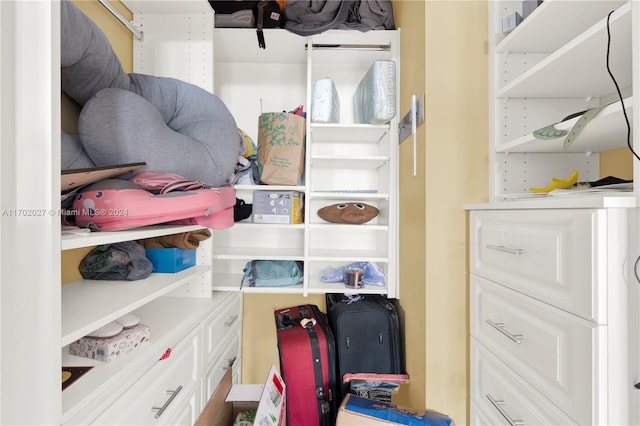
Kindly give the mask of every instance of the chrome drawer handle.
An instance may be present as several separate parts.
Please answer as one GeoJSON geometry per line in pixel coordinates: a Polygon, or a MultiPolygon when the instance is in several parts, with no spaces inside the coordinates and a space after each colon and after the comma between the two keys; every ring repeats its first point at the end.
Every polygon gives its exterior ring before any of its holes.
{"type": "Polygon", "coordinates": [[[524,338],[525,337],[521,334],[513,334],[505,330],[505,324],[503,323],[497,323],[489,319],[486,319],[486,323],[488,324],[497,330],[505,336],[515,343],[519,344],[524,338]]]}
{"type": "Polygon", "coordinates": [[[517,255],[521,255],[524,254],[524,249],[516,248],[511,248],[503,246],[490,244],[487,244],[485,248],[504,252],[517,255]]]}
{"type": "Polygon", "coordinates": [[[234,364],[237,357],[235,357],[227,359],[227,364],[224,366],[222,368],[223,371],[226,371],[234,364]]]}
{"type": "Polygon", "coordinates": [[[239,315],[231,315],[233,316],[229,316],[229,318],[224,322],[224,326],[228,327],[232,325],[239,317],[239,315]]]}
{"type": "Polygon", "coordinates": [[[502,400],[497,400],[493,398],[490,394],[486,394],[486,397],[490,402],[492,404],[511,426],[520,426],[526,424],[521,420],[515,420],[510,417],[502,407],[506,403],[502,400]]]}
{"type": "Polygon", "coordinates": [[[161,418],[160,417],[172,402],[180,391],[182,390],[183,386],[181,385],[174,390],[169,390],[166,392],[171,394],[171,395],[168,400],[164,403],[162,407],[152,407],[152,411],[156,411],[158,412],[154,415],[156,419],[161,418]]]}

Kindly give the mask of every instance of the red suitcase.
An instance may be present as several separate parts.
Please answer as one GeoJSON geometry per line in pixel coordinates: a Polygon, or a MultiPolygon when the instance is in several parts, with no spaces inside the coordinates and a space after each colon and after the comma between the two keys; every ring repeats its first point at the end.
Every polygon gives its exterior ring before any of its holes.
{"type": "Polygon", "coordinates": [[[291,426],[334,426],[337,413],[335,369],[335,353],[333,336],[326,315],[315,305],[308,304],[274,311],[275,317],[281,374],[287,386],[287,424],[291,426]]]}

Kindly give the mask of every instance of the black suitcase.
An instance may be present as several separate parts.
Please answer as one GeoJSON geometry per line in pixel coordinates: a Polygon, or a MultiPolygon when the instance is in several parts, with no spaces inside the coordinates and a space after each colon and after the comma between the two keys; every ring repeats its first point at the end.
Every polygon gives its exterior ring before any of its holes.
{"type": "Polygon", "coordinates": [[[341,383],[339,396],[340,401],[349,392],[349,384],[344,384],[342,378],[345,373],[361,373],[404,374],[404,367],[403,340],[401,334],[397,308],[390,300],[381,295],[346,296],[342,294],[327,294],[326,299],[328,320],[336,341],[337,365],[337,380],[341,383]]]}
{"type": "Polygon", "coordinates": [[[307,304],[283,309],[277,309],[274,313],[275,317],[281,374],[287,386],[286,397],[287,424],[293,426],[334,426],[337,414],[336,390],[334,338],[325,315],[316,305],[307,304]]]}

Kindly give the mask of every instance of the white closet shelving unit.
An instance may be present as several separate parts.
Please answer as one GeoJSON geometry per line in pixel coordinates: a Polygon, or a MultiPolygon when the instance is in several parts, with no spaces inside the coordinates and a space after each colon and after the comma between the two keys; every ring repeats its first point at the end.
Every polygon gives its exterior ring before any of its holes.
{"type": "MultiPolygon", "coordinates": [[[[640,286],[633,265],[640,253],[638,204],[640,188],[612,189],[597,193],[532,194],[530,187],[546,187],[553,178],[565,179],[577,168],[580,183],[601,180],[600,159],[603,152],[626,147],[628,130],[622,107],[627,113],[631,127],[639,122],[640,76],[640,4],[635,1],[584,1],[546,0],[506,37],[501,30],[501,18],[521,9],[521,1],[489,1],[489,203],[465,206],[470,212],[470,378],[471,424],[639,424],[640,391],[633,386],[640,381],[640,318],[636,308],[640,298],[640,286]],[[604,107],[585,126],[570,149],[564,150],[564,137],[550,140],[536,139],[534,131],[555,123],[558,130],[571,130],[578,121],[577,117],[563,121],[563,117],[595,107],[604,107]],[[622,102],[606,66],[608,44],[610,69],[621,90],[622,102]]],[[[631,132],[629,142],[637,153],[640,149],[640,135],[631,132]]],[[[633,159],[634,181],[638,181],[640,161],[633,159]]]]}
{"type": "MultiPolygon", "coordinates": [[[[530,194],[529,187],[545,187],[553,177],[567,178],[575,168],[579,169],[579,181],[594,181],[599,179],[600,153],[627,146],[627,129],[615,86],[606,69],[607,31],[607,15],[611,10],[610,27],[611,36],[610,53],[610,67],[621,89],[625,106],[631,125],[638,114],[632,91],[632,2],[614,1],[575,2],[560,0],[545,2],[506,37],[500,34],[500,18],[520,8],[520,2],[496,2],[492,8],[493,17],[490,38],[491,59],[490,64],[490,119],[491,125],[490,144],[493,153],[490,157],[491,182],[490,195],[492,200],[521,199],[523,195],[530,194]],[[551,140],[538,140],[533,135],[533,131],[554,123],[559,130],[570,130],[579,118],[560,122],[564,117],[587,109],[607,105],[587,126],[570,150],[563,149],[563,137],[551,140]],[[549,30],[548,25],[554,25],[554,31],[549,30]]],[[[634,197],[627,193],[614,193],[614,197],[634,197]]],[[[630,207],[636,201],[616,201],[630,207]]]]}
{"type": "Polygon", "coordinates": [[[242,300],[237,292],[211,292],[211,240],[202,243],[197,255],[197,266],[176,274],[153,274],[142,281],[116,281],[80,280],[60,285],[60,251],[185,232],[202,228],[195,226],[157,226],[124,231],[60,236],[60,6],[58,2],[1,2],[0,9],[2,40],[13,40],[2,44],[0,52],[0,82],[2,89],[1,121],[2,203],[3,214],[0,230],[2,234],[2,321],[1,360],[2,400],[0,422],[4,424],[183,424],[193,424],[233,358],[234,380],[238,382],[240,371],[242,300]],[[69,355],[68,344],[129,312],[133,312],[151,329],[148,342],[110,363],[69,355]],[[60,381],[60,367],[87,366],[93,368],[63,391],[60,381]],[[154,408],[166,404],[165,410],[156,418],[154,408]],[[33,182],[47,182],[48,186],[39,186],[35,191],[33,182]],[[27,55],[23,52],[40,52],[36,55],[27,55]]]}
{"type": "MultiPolygon", "coordinates": [[[[200,84],[221,98],[233,114],[238,126],[257,144],[258,120],[261,113],[293,110],[300,105],[310,113],[313,81],[324,78],[334,79],[340,99],[341,120],[335,124],[307,123],[305,172],[301,183],[295,186],[263,185],[235,185],[236,196],[252,204],[254,191],[297,191],[305,195],[305,224],[257,224],[248,219],[237,223],[230,229],[217,232],[213,247],[213,286],[215,290],[267,293],[309,294],[347,291],[342,283],[324,284],[319,279],[319,272],[328,267],[339,267],[355,262],[375,262],[385,272],[385,285],[348,291],[383,294],[398,298],[397,245],[397,211],[398,113],[387,125],[354,124],[352,98],[358,84],[375,60],[394,60],[399,68],[399,30],[362,32],[333,30],[311,37],[302,37],[281,29],[264,29],[266,49],[259,49],[255,29],[213,28],[210,6],[204,1],[183,1],[180,11],[164,7],[165,1],[125,1],[135,13],[134,21],[145,33],[143,40],[134,40],[135,71],[188,80],[203,80],[200,84]],[[304,265],[304,282],[295,286],[264,288],[240,286],[246,262],[257,259],[302,261],[304,265]],[[346,201],[363,202],[376,206],[380,211],[378,217],[364,225],[339,225],[327,223],[318,218],[316,211],[323,206],[346,201]],[[207,56],[205,46],[212,46],[214,56],[207,56]],[[163,30],[146,36],[150,28],[163,30]],[[181,67],[177,66],[174,57],[182,58],[181,67]],[[172,56],[175,48],[181,51],[172,56]]],[[[399,79],[397,81],[396,106],[399,98],[399,79]]]]}
{"type": "Polygon", "coordinates": [[[266,50],[258,49],[254,30],[216,29],[214,36],[215,62],[215,91],[231,109],[240,126],[257,143],[257,119],[261,112],[290,110],[301,104],[310,113],[313,82],[323,78],[333,78],[340,100],[341,122],[333,124],[307,122],[305,175],[299,186],[270,186],[236,185],[237,196],[251,203],[254,190],[298,191],[305,195],[305,224],[293,225],[254,224],[248,219],[221,233],[214,246],[214,288],[239,290],[245,263],[254,259],[291,260],[302,261],[304,265],[304,282],[297,286],[277,288],[241,287],[244,292],[264,292],[309,294],[346,291],[342,283],[321,283],[319,276],[322,269],[339,267],[354,262],[374,262],[383,269],[386,279],[385,286],[368,286],[355,292],[386,294],[390,297],[397,297],[397,116],[386,125],[354,124],[352,98],[358,83],[375,60],[392,60],[399,64],[399,31],[376,31],[365,33],[334,30],[306,38],[281,30],[265,30],[266,50]],[[330,224],[320,219],[315,212],[323,206],[348,201],[368,203],[377,207],[381,213],[373,221],[362,225],[330,224]],[[229,49],[233,45],[242,49],[229,49]]]}

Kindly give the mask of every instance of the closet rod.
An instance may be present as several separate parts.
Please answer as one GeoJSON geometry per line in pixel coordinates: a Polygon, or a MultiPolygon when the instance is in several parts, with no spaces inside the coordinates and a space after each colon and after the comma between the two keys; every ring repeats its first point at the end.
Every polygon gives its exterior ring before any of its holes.
{"type": "MultiPolygon", "coordinates": [[[[315,50],[358,50],[381,51],[389,51],[392,46],[383,44],[378,45],[358,44],[312,44],[312,48],[315,50]]],[[[309,48],[308,44],[304,46],[306,50],[309,48]]]]}
{"type": "Polygon", "coordinates": [[[141,31],[123,16],[121,15],[119,11],[112,6],[107,0],[99,0],[100,3],[117,19],[130,31],[135,35],[138,40],[143,40],[143,32],[141,31]]]}

